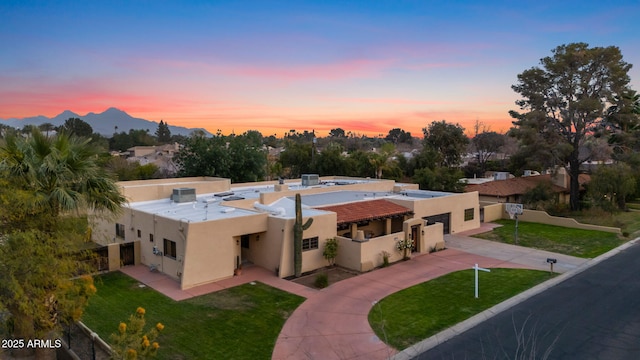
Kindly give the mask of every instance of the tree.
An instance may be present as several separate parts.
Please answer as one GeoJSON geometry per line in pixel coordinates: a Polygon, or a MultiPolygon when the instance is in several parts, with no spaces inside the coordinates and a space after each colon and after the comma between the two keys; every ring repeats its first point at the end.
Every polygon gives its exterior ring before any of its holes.
{"type": "Polygon", "coordinates": [[[395,151],[395,146],[390,143],[384,143],[378,152],[373,152],[369,154],[369,160],[372,165],[375,169],[375,179],[381,179],[383,175],[383,171],[391,169],[393,166],[392,162],[391,157],[395,151]]]}
{"type": "Polygon", "coordinates": [[[322,176],[327,175],[339,175],[346,176],[351,168],[350,163],[347,158],[343,154],[343,148],[339,143],[331,142],[315,157],[313,167],[317,173],[322,176]]]}
{"type": "Polygon", "coordinates": [[[464,134],[464,129],[458,124],[452,124],[448,123],[444,120],[439,122],[434,121],[427,127],[423,128],[424,137],[423,142],[424,148],[428,150],[432,150],[432,154],[435,158],[436,164],[439,166],[450,167],[459,165],[469,140],[464,134]]]}
{"type": "Polygon", "coordinates": [[[325,245],[323,252],[323,257],[328,261],[330,266],[333,266],[338,253],[338,249],[339,245],[338,241],[335,237],[326,240],[325,245]]]}
{"type": "Polygon", "coordinates": [[[389,141],[395,144],[396,145],[400,143],[408,143],[410,144],[413,140],[412,136],[410,132],[406,132],[403,130],[399,128],[394,128],[389,131],[387,137],[386,135],[385,140],[389,141]]]}
{"type": "Polygon", "coordinates": [[[476,157],[482,176],[486,170],[487,163],[493,155],[494,156],[501,148],[505,142],[505,136],[494,132],[481,132],[474,137],[471,141],[476,153],[476,157]]]}
{"type": "Polygon", "coordinates": [[[262,135],[257,131],[248,131],[241,135],[227,138],[229,161],[228,160],[229,169],[225,176],[230,178],[232,182],[250,182],[261,181],[266,177],[267,154],[262,145],[262,135]]]}
{"type": "Polygon", "coordinates": [[[38,126],[38,129],[41,131],[45,132],[46,136],[48,136],[51,131],[55,130],[55,126],[52,124],[48,122],[46,122],[38,126]]]}
{"type": "Polygon", "coordinates": [[[178,176],[214,176],[230,178],[232,182],[249,182],[262,180],[266,173],[267,157],[262,145],[260,132],[255,131],[250,131],[238,136],[223,136],[220,132],[211,138],[196,134],[185,140],[182,148],[175,156],[174,160],[179,168],[178,176]]]}
{"type": "Polygon", "coordinates": [[[90,296],[92,283],[71,280],[86,268],[82,261],[87,254],[81,251],[89,233],[85,214],[90,211],[112,213],[118,212],[125,201],[114,181],[99,167],[89,139],[82,139],[63,133],[47,138],[37,129],[27,138],[10,136],[0,148],[0,256],[0,307],[9,311],[12,337],[25,339],[48,338],[52,332],[60,328],[60,321],[77,319],[85,302],[78,296],[90,296]]]}
{"type": "Polygon", "coordinates": [[[635,192],[636,181],[633,175],[631,167],[622,163],[618,163],[611,165],[605,165],[601,166],[592,174],[588,189],[590,194],[597,203],[608,211],[616,207],[621,210],[626,210],[626,197],[635,192]]]}
{"type": "Polygon", "coordinates": [[[226,141],[222,135],[217,135],[209,139],[203,135],[195,134],[187,139],[184,143],[182,149],[174,156],[174,160],[179,169],[178,176],[222,176],[226,174],[228,167],[229,155],[226,149],[226,141]]]}
{"type": "Polygon", "coordinates": [[[549,158],[557,165],[566,166],[570,177],[570,206],[573,211],[579,209],[579,184],[578,179],[580,163],[590,159],[593,154],[580,151],[587,137],[597,131],[602,124],[606,106],[628,90],[630,64],[623,61],[619,48],[613,46],[591,48],[585,43],[573,43],[559,46],[552,51],[553,55],[540,60],[541,67],[533,67],[518,75],[518,83],[512,86],[513,90],[523,97],[515,103],[525,112],[510,111],[511,115],[514,119],[514,135],[519,138],[525,147],[529,147],[529,151],[536,150],[547,152],[549,158]]]}
{"type": "Polygon", "coordinates": [[[79,137],[88,137],[93,134],[93,130],[90,124],[78,118],[70,118],[65,121],[65,123],[57,130],[61,131],[66,132],[71,135],[79,137]]]}
{"type": "Polygon", "coordinates": [[[288,172],[288,177],[293,178],[299,178],[302,174],[310,172],[311,168],[313,147],[311,143],[301,143],[287,139],[284,150],[280,154],[279,161],[284,169],[288,172]]]}
{"type": "Polygon", "coordinates": [[[159,124],[155,133],[155,135],[159,144],[166,144],[170,142],[171,142],[171,133],[169,129],[168,124],[164,122],[161,120],[159,124]]]}
{"type": "Polygon", "coordinates": [[[334,128],[336,129],[331,129],[330,133],[329,131],[329,136],[333,138],[344,138],[345,136],[345,132],[343,129],[339,128],[334,128]]]}
{"type": "Polygon", "coordinates": [[[424,168],[416,169],[413,178],[414,183],[419,184],[420,189],[439,191],[462,192],[464,188],[464,184],[459,181],[463,177],[463,173],[459,168],[436,167],[432,168],[426,167],[424,168]]]}

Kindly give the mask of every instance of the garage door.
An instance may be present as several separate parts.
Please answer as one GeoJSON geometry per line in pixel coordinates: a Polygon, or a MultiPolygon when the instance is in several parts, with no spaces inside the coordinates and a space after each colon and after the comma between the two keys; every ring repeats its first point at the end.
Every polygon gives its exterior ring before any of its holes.
{"type": "Polygon", "coordinates": [[[450,232],[450,217],[451,213],[443,213],[445,214],[440,214],[431,216],[423,217],[423,218],[427,223],[427,225],[432,225],[436,223],[443,223],[443,233],[445,234],[449,234],[450,232]]]}

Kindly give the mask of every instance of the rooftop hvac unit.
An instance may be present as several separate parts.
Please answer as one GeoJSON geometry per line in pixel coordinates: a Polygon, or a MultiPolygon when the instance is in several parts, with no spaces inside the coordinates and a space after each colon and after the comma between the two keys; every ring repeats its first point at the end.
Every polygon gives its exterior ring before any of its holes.
{"type": "Polygon", "coordinates": [[[174,202],[178,203],[191,202],[196,201],[196,192],[195,188],[174,188],[173,193],[171,198],[174,202]]]}
{"type": "Polygon", "coordinates": [[[319,185],[319,175],[317,174],[303,174],[302,177],[301,182],[302,186],[312,186],[319,185]]]}

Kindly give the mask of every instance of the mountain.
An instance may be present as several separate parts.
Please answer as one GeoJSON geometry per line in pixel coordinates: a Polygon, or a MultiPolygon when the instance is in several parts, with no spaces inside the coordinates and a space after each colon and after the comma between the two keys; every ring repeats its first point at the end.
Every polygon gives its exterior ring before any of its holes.
{"type": "MultiPolygon", "coordinates": [[[[120,132],[128,132],[132,129],[137,130],[148,130],[150,134],[154,134],[158,126],[158,122],[133,117],[121,110],[112,107],[103,112],[98,114],[91,112],[83,116],[67,110],[56,116],[51,118],[42,115],[20,119],[13,118],[9,119],[0,119],[0,124],[8,125],[13,127],[22,128],[26,125],[40,125],[47,122],[57,126],[63,125],[66,120],[70,118],[79,118],[90,124],[94,132],[110,138],[115,131],[120,132]]],[[[169,125],[169,129],[172,135],[182,135],[187,136],[196,130],[201,130],[210,137],[212,134],[205,130],[200,128],[191,128],[169,125]]]]}

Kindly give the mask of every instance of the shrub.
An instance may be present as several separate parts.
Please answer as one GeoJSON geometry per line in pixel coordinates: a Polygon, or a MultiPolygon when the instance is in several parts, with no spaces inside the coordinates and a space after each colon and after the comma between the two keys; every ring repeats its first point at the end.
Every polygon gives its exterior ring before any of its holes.
{"type": "Polygon", "coordinates": [[[390,254],[388,252],[384,251],[382,251],[382,255],[383,259],[382,267],[386,267],[389,266],[389,258],[390,254]]]}
{"type": "Polygon", "coordinates": [[[318,288],[325,288],[329,285],[328,276],[326,273],[320,273],[318,274],[317,274],[315,279],[314,286],[318,288]]]}

